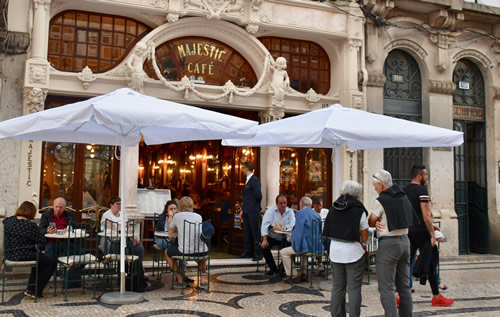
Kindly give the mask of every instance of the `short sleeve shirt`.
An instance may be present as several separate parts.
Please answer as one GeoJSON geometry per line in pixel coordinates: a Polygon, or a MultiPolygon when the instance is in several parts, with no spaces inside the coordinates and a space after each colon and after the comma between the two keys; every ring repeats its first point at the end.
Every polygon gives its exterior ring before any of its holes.
{"type": "Polygon", "coordinates": [[[424,222],[420,203],[430,203],[430,198],[426,187],[418,184],[410,184],[403,188],[414,209],[419,219],[420,223],[425,225],[424,222]]]}
{"type": "Polygon", "coordinates": [[[374,208],[372,212],[376,217],[380,218],[380,223],[384,225],[384,229],[377,231],[377,235],[379,238],[385,236],[397,236],[404,235],[408,234],[408,228],[394,230],[392,231],[388,231],[387,216],[383,207],[377,199],[375,202],[374,208]]]}
{"type": "Polygon", "coordinates": [[[178,239],[178,249],[181,253],[186,254],[191,254],[195,253],[198,246],[198,252],[204,252],[208,251],[207,245],[200,240],[201,226],[196,226],[200,230],[188,230],[184,233],[184,221],[186,220],[192,223],[201,224],[202,222],[202,217],[198,214],[193,212],[186,211],[175,214],[170,225],[171,228],[176,228],[178,233],[177,237],[178,239]]]}

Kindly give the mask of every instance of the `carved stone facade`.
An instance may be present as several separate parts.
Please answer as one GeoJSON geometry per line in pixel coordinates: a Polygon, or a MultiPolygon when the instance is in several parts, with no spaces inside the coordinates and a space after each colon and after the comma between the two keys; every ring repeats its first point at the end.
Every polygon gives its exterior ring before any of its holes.
{"type": "Polygon", "coordinates": [[[27,114],[38,112],[44,109],[44,105],[48,90],[47,89],[37,88],[38,87],[32,88],[26,87],[23,92],[24,98],[24,113],[27,114]]]}

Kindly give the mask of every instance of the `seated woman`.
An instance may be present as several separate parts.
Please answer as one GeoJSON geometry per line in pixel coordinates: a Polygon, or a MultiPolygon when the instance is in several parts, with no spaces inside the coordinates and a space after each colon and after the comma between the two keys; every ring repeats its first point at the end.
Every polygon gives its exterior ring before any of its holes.
{"type": "MultiPolygon", "coordinates": [[[[166,203],[162,214],[159,215],[158,220],[156,231],[162,231],[169,232],[169,227],[172,221],[174,215],[178,213],[178,210],[176,202],[172,200],[166,201],[166,203]]],[[[155,240],[156,245],[163,250],[167,249],[172,244],[167,238],[161,237],[156,237],[155,240]]]]}
{"type": "MultiPolygon", "coordinates": [[[[177,256],[181,256],[184,254],[192,254],[203,255],[208,253],[208,248],[205,243],[201,242],[200,237],[200,232],[196,230],[191,230],[188,228],[184,232],[184,221],[186,220],[197,225],[202,224],[202,218],[199,214],[193,213],[194,205],[193,201],[190,197],[184,196],[179,200],[179,206],[181,211],[174,216],[169,228],[169,236],[178,236],[178,246],[172,245],[165,252],[166,258],[169,265],[176,272],[177,272],[176,264],[172,257],[177,256]]],[[[201,261],[198,263],[200,271],[205,272],[205,261],[201,261]]],[[[182,283],[182,277],[180,274],[176,273],[176,283],[182,283]]],[[[201,279],[200,284],[207,284],[206,276],[202,276],[201,279]]],[[[187,278],[185,282],[192,282],[192,280],[187,278]]]]}
{"type": "Polygon", "coordinates": [[[32,267],[27,289],[23,294],[32,298],[41,298],[43,290],[49,281],[57,266],[57,260],[51,258],[42,253],[43,248],[36,249],[37,244],[44,246],[46,242],[44,237],[36,224],[32,221],[36,214],[37,210],[34,204],[28,201],[24,201],[16,211],[15,215],[7,218],[3,220],[5,234],[6,259],[14,261],[32,261],[37,259],[37,252],[39,261],[38,268],[38,278],[36,282],[36,294],[35,289],[36,268],[32,267]]]}

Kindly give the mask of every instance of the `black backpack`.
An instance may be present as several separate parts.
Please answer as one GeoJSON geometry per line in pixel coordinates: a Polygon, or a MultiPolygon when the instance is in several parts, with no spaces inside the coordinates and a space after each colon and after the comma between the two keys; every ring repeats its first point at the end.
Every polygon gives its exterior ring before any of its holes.
{"type": "Polygon", "coordinates": [[[143,268],[142,261],[136,260],[125,266],[125,270],[127,274],[125,284],[126,291],[140,292],[144,292],[147,285],[145,281],[145,274],[143,268]]]}

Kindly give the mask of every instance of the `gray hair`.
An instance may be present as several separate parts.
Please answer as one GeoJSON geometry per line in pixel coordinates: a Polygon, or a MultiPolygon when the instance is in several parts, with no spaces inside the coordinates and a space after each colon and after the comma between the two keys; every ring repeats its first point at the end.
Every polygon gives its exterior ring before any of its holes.
{"type": "Polygon", "coordinates": [[[301,198],[300,203],[301,203],[306,207],[311,207],[312,205],[312,199],[309,197],[305,196],[301,198]]]}
{"type": "Polygon", "coordinates": [[[347,180],[345,181],[344,181],[341,187],[340,195],[347,195],[351,196],[355,198],[359,198],[361,196],[362,190],[362,185],[355,181],[351,180],[347,180]]]}
{"type": "Polygon", "coordinates": [[[393,186],[392,177],[390,173],[388,171],[381,169],[374,173],[374,174],[372,177],[374,183],[380,183],[385,187],[389,187],[393,186]]]}

